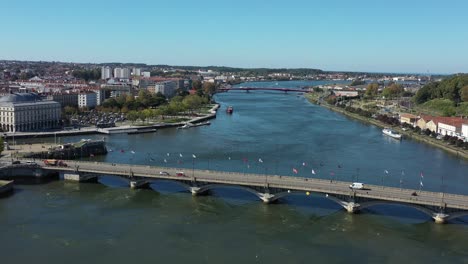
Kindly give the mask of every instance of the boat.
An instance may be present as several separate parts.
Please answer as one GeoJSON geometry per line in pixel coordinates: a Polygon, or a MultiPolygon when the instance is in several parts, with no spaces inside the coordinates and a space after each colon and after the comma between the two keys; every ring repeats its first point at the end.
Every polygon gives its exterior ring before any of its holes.
{"type": "Polygon", "coordinates": [[[128,135],[137,134],[148,133],[152,133],[157,131],[157,129],[153,128],[149,128],[151,129],[142,129],[134,131],[127,132],[128,135]]]}
{"type": "Polygon", "coordinates": [[[402,135],[397,132],[392,130],[393,129],[388,128],[384,128],[382,131],[382,133],[393,138],[397,139],[401,139],[402,135]]]}
{"type": "Polygon", "coordinates": [[[198,123],[195,124],[187,122],[188,123],[186,123],[182,126],[178,127],[178,129],[189,129],[187,128],[202,126],[208,125],[212,124],[208,121],[204,122],[198,123]]]}
{"type": "Polygon", "coordinates": [[[193,126],[195,126],[191,123],[188,122],[183,125],[184,126],[177,127],[177,129],[187,129],[193,126]]]}
{"type": "Polygon", "coordinates": [[[226,111],[228,114],[232,114],[233,112],[233,108],[234,107],[230,106],[226,109],[226,111]]]}

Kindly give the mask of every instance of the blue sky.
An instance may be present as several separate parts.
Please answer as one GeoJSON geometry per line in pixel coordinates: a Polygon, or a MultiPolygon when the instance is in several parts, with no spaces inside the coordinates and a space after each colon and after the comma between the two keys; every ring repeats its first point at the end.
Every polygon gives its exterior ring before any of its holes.
{"type": "Polygon", "coordinates": [[[169,1],[67,0],[26,0],[22,1],[0,0],[0,22],[2,26],[0,46],[0,59],[36,60],[80,62],[138,62],[152,64],[191,65],[218,65],[244,67],[301,67],[352,71],[445,73],[468,72],[468,1],[460,0],[434,1],[402,0],[385,1],[381,0],[330,0],[318,1],[312,0],[266,1],[260,0],[214,1],[210,0],[190,1],[173,0],[169,1]]]}

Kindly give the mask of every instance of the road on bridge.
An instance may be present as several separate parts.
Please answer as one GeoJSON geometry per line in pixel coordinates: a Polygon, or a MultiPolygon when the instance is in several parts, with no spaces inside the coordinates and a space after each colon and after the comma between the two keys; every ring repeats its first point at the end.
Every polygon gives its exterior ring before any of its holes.
{"type": "Polygon", "coordinates": [[[468,196],[452,194],[446,194],[435,192],[419,191],[411,189],[404,189],[373,185],[366,185],[367,189],[363,190],[352,190],[349,188],[350,182],[334,181],[319,179],[287,176],[267,175],[235,173],[229,172],[160,167],[137,165],[74,161],[67,161],[70,167],[59,167],[43,166],[44,169],[55,170],[75,171],[76,169],[80,172],[109,175],[116,175],[126,177],[141,177],[147,179],[194,180],[198,182],[202,182],[237,186],[275,188],[287,190],[294,192],[312,192],[326,194],[348,195],[352,196],[393,202],[406,203],[438,207],[439,206],[456,209],[468,210],[468,196]],[[183,170],[185,171],[185,176],[177,176],[176,173],[183,170]],[[168,175],[160,175],[162,171],[170,173],[168,175]],[[411,195],[415,192],[419,194],[416,196],[411,195]]]}

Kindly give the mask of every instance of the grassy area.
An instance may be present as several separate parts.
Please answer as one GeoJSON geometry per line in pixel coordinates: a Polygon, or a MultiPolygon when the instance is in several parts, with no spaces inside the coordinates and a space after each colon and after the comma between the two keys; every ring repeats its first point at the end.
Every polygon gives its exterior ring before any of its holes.
{"type": "Polygon", "coordinates": [[[468,102],[462,102],[459,106],[455,106],[451,100],[447,99],[433,99],[423,104],[415,106],[415,111],[436,116],[462,116],[460,115],[467,116],[468,114],[468,102]]]}

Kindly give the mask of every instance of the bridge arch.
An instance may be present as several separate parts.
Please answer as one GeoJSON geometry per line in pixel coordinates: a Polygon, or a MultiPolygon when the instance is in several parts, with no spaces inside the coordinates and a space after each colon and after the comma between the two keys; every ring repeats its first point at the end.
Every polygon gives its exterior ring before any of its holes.
{"type": "Polygon", "coordinates": [[[460,211],[462,212],[458,212],[450,214],[445,218],[446,221],[451,220],[465,216],[468,216],[468,211],[460,211]]]}
{"type": "Polygon", "coordinates": [[[142,179],[137,180],[145,183],[143,184],[148,184],[148,185],[153,183],[162,182],[174,183],[180,186],[189,191],[190,191],[192,186],[191,186],[183,181],[170,179],[160,179],[156,178],[152,179],[151,179],[146,178],[142,179]]]}
{"type": "Polygon", "coordinates": [[[389,201],[378,200],[376,201],[371,201],[360,203],[359,210],[360,210],[371,207],[377,205],[388,205],[390,204],[403,206],[408,207],[410,207],[419,211],[427,215],[431,218],[435,218],[433,217],[438,213],[434,211],[425,207],[419,205],[406,203],[401,203],[389,201]]]}
{"type": "Polygon", "coordinates": [[[262,193],[256,190],[249,187],[232,185],[222,184],[206,184],[208,185],[201,186],[197,193],[201,194],[213,189],[220,188],[230,188],[243,190],[250,193],[255,195],[257,197],[262,200],[262,193]]]}

